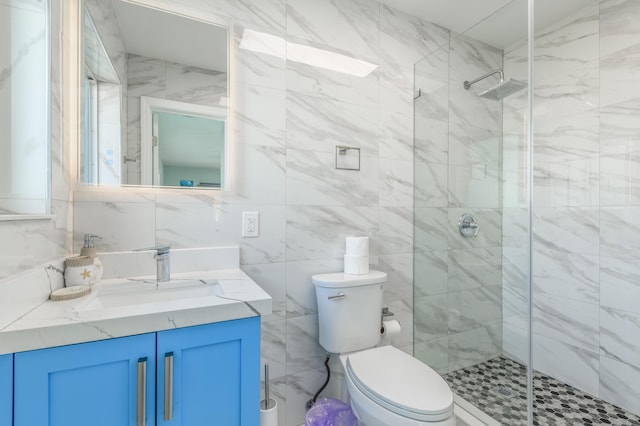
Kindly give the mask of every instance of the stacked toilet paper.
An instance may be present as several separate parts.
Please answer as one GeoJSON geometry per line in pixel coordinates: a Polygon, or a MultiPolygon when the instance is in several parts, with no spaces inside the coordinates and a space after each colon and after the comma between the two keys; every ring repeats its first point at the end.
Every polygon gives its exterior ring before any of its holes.
{"type": "Polygon", "coordinates": [[[346,250],[344,258],[344,273],[349,274],[365,274],[369,273],[369,241],[368,237],[346,237],[346,250]]]}

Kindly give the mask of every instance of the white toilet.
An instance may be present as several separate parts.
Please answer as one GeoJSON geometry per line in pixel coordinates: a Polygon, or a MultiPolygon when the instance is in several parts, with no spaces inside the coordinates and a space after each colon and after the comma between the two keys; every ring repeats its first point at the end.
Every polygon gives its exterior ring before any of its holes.
{"type": "Polygon", "coordinates": [[[447,383],[430,367],[392,346],[375,347],[380,343],[381,316],[383,285],[387,277],[386,273],[371,270],[368,274],[358,275],[336,273],[313,275],[312,280],[316,290],[319,320],[319,342],[327,352],[339,354],[345,373],[345,387],[348,394],[342,398],[349,402],[356,416],[366,426],[455,426],[453,395],[447,383]]]}

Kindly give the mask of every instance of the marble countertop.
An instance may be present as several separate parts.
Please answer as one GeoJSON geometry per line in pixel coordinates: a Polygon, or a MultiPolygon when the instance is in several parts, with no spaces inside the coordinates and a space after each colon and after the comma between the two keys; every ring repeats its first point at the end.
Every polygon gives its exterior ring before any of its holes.
{"type": "Polygon", "coordinates": [[[91,294],[77,299],[62,301],[45,301],[0,329],[0,354],[4,354],[146,333],[270,314],[272,309],[271,297],[239,268],[172,274],[171,283],[158,285],[153,281],[154,277],[120,278],[104,279],[93,287],[91,294]]]}

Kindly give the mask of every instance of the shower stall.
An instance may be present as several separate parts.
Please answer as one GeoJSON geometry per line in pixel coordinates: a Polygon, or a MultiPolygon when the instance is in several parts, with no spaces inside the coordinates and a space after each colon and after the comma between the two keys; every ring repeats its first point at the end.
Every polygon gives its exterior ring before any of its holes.
{"type": "Polygon", "coordinates": [[[507,425],[560,424],[640,425],[640,250],[640,226],[635,219],[640,213],[640,72],[640,2],[633,0],[573,0],[561,3],[544,0],[513,0],[466,31],[449,31],[449,40],[414,65],[414,355],[443,375],[455,393],[458,403],[488,420],[507,425]]]}

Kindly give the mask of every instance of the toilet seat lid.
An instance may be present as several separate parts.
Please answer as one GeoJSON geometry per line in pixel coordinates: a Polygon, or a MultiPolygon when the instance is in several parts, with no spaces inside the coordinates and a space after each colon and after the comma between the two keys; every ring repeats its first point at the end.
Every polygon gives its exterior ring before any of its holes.
{"type": "Polygon", "coordinates": [[[384,346],[351,354],[347,358],[347,373],[357,387],[372,400],[382,406],[396,413],[413,419],[434,421],[447,418],[453,414],[453,395],[448,385],[441,376],[425,364],[413,357],[392,346],[384,346]]]}

